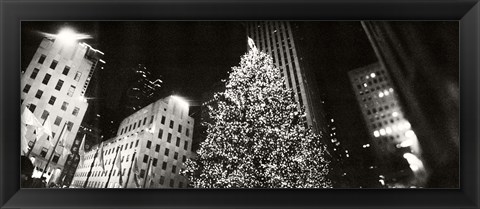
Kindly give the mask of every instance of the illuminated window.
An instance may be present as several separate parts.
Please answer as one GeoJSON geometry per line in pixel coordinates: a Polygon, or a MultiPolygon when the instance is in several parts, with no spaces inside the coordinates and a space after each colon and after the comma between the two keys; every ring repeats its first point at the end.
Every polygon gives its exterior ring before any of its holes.
{"type": "Polygon", "coordinates": [[[375,76],[375,73],[372,73],[371,72],[370,77],[375,78],[376,74],[375,76]]]}
{"type": "Polygon", "coordinates": [[[381,92],[379,94],[380,99],[381,98],[385,95],[381,92]]]}
{"type": "Polygon", "coordinates": [[[385,129],[380,129],[380,135],[384,136],[386,133],[385,129]]]}
{"type": "Polygon", "coordinates": [[[379,137],[380,135],[379,131],[375,130],[377,131],[374,131],[374,135],[375,137],[379,137]]]}

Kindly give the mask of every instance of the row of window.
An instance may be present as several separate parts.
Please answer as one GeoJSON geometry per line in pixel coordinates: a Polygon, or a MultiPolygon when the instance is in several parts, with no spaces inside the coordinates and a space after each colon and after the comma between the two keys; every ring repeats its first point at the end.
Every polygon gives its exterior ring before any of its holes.
{"type": "MultiPolygon", "coordinates": [[[[52,60],[52,62],[50,65],[50,69],[55,70],[58,64],[58,61],[54,60],[52,60]]],[[[63,75],[68,76],[68,72],[69,73],[71,68],[69,66],[65,66],[62,72],[63,75]]],[[[81,72],[77,71],[74,77],[75,82],[76,81],[79,81],[82,74],[81,72]]],[[[46,58],[46,56],[42,54],[39,59],[38,62],[39,64],[43,64],[46,58]]],[[[35,67],[34,72],[31,76],[32,79],[35,79],[36,75],[37,75],[39,70],[36,68],[35,67]]]]}
{"type": "MultiPolygon", "coordinates": [[[[142,124],[142,120],[140,119],[139,121],[131,124],[127,125],[121,129],[120,135],[121,135],[135,129],[140,127],[142,124]]],[[[177,129],[178,133],[182,133],[183,128],[181,124],[179,124],[177,129]]],[[[173,129],[174,125],[174,121],[172,120],[170,120],[169,127],[171,129],[173,129]]],[[[161,124],[164,125],[165,123],[165,116],[162,116],[161,120],[161,124]]],[[[189,137],[190,133],[189,129],[187,127],[186,129],[186,136],[189,137]]],[[[150,124],[153,123],[154,118],[153,114],[150,119],[150,124]]],[[[146,116],[143,120],[143,125],[147,124],[146,123],[147,118],[146,116]]]]}
{"type": "MultiPolygon", "coordinates": [[[[87,185],[88,188],[104,188],[105,184],[105,182],[94,181],[90,181],[87,185]]],[[[85,182],[81,181],[75,181],[74,186],[80,187],[84,187],[83,186],[85,182]]],[[[163,185],[165,182],[165,178],[164,176],[160,176],[159,183],[161,185],[163,185]]],[[[173,188],[174,186],[175,181],[172,179],[170,179],[169,184],[169,186],[173,188]]],[[[180,181],[178,185],[179,188],[183,188],[184,187],[184,183],[180,181]]]]}

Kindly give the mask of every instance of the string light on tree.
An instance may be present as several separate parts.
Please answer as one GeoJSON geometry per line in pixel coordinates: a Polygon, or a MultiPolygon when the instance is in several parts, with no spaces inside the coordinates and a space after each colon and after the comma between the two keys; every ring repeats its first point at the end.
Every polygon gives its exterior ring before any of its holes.
{"type": "Polygon", "coordinates": [[[219,106],[215,108],[209,107],[210,116],[213,120],[208,126],[206,140],[199,145],[198,157],[193,160],[187,160],[186,167],[183,172],[189,179],[191,186],[199,188],[324,188],[331,187],[331,182],[327,178],[329,162],[324,158],[325,153],[325,147],[321,142],[321,136],[312,132],[306,125],[305,110],[299,111],[293,97],[291,90],[284,87],[284,78],[281,77],[280,70],[274,66],[270,56],[256,49],[253,41],[249,41],[250,51],[241,58],[240,66],[233,67],[226,85],[226,90],[213,96],[219,106]]]}

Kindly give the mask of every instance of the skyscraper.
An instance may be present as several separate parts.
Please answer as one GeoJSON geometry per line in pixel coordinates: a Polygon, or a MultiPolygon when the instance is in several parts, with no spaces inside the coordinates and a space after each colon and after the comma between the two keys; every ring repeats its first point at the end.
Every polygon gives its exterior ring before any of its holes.
{"type": "Polygon", "coordinates": [[[258,49],[271,55],[275,66],[281,70],[281,74],[285,79],[285,87],[292,89],[294,98],[300,108],[304,107],[307,117],[307,124],[312,127],[314,132],[326,131],[325,124],[324,113],[319,95],[311,69],[307,69],[302,63],[302,58],[300,55],[299,50],[296,44],[297,38],[302,34],[295,34],[292,23],[279,21],[263,21],[259,22],[246,22],[247,36],[253,39],[258,49]]]}
{"type": "MultiPolygon", "coordinates": [[[[43,39],[28,66],[22,73],[21,78],[21,97],[22,107],[28,107],[33,114],[39,119],[40,123],[46,123],[48,118],[52,124],[44,124],[47,126],[51,126],[53,137],[47,137],[45,135],[34,142],[33,140],[28,143],[32,150],[30,156],[35,158],[34,165],[37,171],[43,172],[47,163],[52,155],[47,171],[62,170],[66,162],[66,156],[62,156],[62,150],[71,148],[85,113],[88,107],[88,103],[84,97],[85,93],[93,74],[100,64],[105,62],[99,58],[103,57],[103,52],[99,51],[84,43],[81,43],[76,40],[71,40],[67,37],[59,35],[43,39]],[[55,151],[51,144],[55,144],[61,136],[62,131],[65,136],[65,144],[59,144],[55,151]]],[[[46,176],[50,176],[49,171],[46,176]]]]}
{"type": "Polygon", "coordinates": [[[132,113],[159,99],[161,93],[160,89],[162,84],[162,80],[154,77],[146,67],[146,66],[142,64],[138,64],[137,66],[130,69],[129,73],[131,74],[128,80],[128,85],[124,95],[123,96],[123,104],[125,109],[128,114],[132,113]]]}
{"type": "Polygon", "coordinates": [[[350,71],[349,77],[371,139],[371,143],[363,145],[363,148],[373,148],[378,160],[373,167],[378,166],[378,172],[382,177],[383,183],[390,187],[412,186],[421,186],[424,175],[424,168],[421,160],[421,150],[416,136],[410,125],[409,121],[405,118],[402,106],[391,82],[391,78],[387,71],[381,67],[380,63],[375,63],[368,66],[350,71]]]}
{"type": "Polygon", "coordinates": [[[85,153],[85,162],[80,165],[75,173],[72,185],[76,187],[83,187],[88,176],[86,188],[135,188],[139,187],[152,188],[181,188],[187,186],[187,180],[179,174],[187,159],[191,157],[192,140],[194,121],[189,115],[189,104],[179,97],[175,96],[170,96],[159,100],[137,111],[123,120],[118,129],[117,136],[104,142],[104,152],[105,172],[101,167],[99,162],[95,155],[99,147],[95,147],[89,152],[85,153]],[[120,155],[121,171],[115,162],[120,155]],[[138,169],[138,177],[134,176],[135,162],[138,169]],[[92,174],[88,177],[93,160],[92,174]],[[139,186],[134,182],[137,178],[139,186]]]}

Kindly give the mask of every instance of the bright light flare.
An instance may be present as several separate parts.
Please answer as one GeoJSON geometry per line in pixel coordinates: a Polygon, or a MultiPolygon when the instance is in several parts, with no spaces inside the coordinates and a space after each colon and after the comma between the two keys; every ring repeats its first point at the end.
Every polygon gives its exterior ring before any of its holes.
{"type": "Polygon", "coordinates": [[[415,155],[411,153],[405,153],[403,156],[407,161],[409,163],[410,167],[413,172],[416,172],[424,168],[422,161],[415,155]]]}
{"type": "Polygon", "coordinates": [[[66,27],[59,30],[58,34],[44,33],[46,32],[38,32],[48,38],[54,39],[57,41],[59,41],[64,44],[73,44],[80,40],[89,39],[93,38],[92,37],[92,36],[88,34],[78,33],[74,30],[72,28],[66,27]]]}
{"type": "Polygon", "coordinates": [[[184,99],[181,97],[174,95],[172,95],[171,98],[175,100],[181,104],[182,106],[189,107],[189,103],[184,99]]]}

